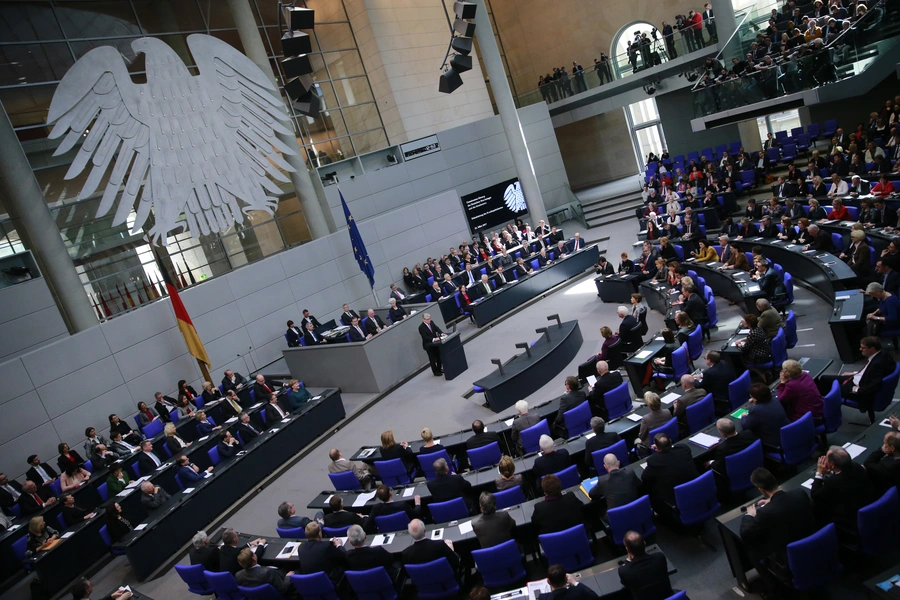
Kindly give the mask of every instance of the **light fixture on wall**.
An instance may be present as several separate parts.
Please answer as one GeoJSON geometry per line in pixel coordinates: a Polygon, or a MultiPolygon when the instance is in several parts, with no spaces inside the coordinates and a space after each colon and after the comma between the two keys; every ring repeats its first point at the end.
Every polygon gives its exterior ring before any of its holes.
{"type": "Polygon", "coordinates": [[[472,59],[470,55],[472,48],[472,39],[475,29],[475,25],[472,21],[476,16],[477,6],[474,2],[455,1],[454,5],[455,21],[451,23],[445,10],[451,34],[450,42],[441,67],[442,73],[439,80],[439,92],[444,93],[451,93],[462,85],[461,73],[472,69],[472,59]]]}
{"type": "Polygon", "coordinates": [[[659,82],[649,81],[643,86],[643,89],[647,95],[651,95],[655,94],[659,86],[659,82]]]}
{"type": "Polygon", "coordinates": [[[282,38],[282,48],[284,57],[280,62],[287,80],[284,87],[296,112],[315,118],[321,110],[321,102],[312,74],[314,70],[309,55],[312,50],[312,42],[309,34],[301,31],[315,29],[315,11],[312,9],[297,7],[292,3],[279,3],[279,25],[285,28],[282,38]]]}

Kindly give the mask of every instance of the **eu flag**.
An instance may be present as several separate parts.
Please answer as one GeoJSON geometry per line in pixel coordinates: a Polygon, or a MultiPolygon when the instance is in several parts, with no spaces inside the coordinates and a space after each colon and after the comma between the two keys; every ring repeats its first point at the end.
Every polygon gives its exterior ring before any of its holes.
{"type": "Polygon", "coordinates": [[[350,211],[340,190],[338,189],[342,206],[347,224],[354,255],[361,271],[366,274],[370,284],[370,287],[374,288],[374,267],[370,260],[356,223],[350,211]]]}

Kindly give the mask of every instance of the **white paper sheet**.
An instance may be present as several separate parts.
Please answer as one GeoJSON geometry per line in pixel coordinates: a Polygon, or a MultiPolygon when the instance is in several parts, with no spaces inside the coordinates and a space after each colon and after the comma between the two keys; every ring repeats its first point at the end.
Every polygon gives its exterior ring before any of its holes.
{"type": "Polygon", "coordinates": [[[196,488],[185,488],[183,491],[184,494],[188,494],[192,493],[195,489],[196,488]]]}
{"type": "Polygon", "coordinates": [[[473,531],[472,521],[470,520],[459,524],[458,526],[461,534],[465,534],[469,533],[473,531]]]}
{"type": "Polygon", "coordinates": [[[596,434],[593,432],[589,432],[591,433],[588,433],[583,437],[587,440],[592,438],[595,437],[596,434]]]}
{"type": "Polygon", "coordinates": [[[209,434],[198,439],[197,441],[200,442],[207,440],[209,438],[209,434]]]}
{"type": "Polygon", "coordinates": [[[329,504],[331,499],[332,499],[334,495],[332,494],[326,498],[324,502],[325,504],[329,504]]]}
{"type": "Polygon", "coordinates": [[[890,428],[892,428],[891,424],[889,419],[885,419],[879,423],[879,425],[890,428]]]}
{"type": "Polygon", "coordinates": [[[443,538],[444,529],[442,528],[438,528],[440,529],[436,529],[431,532],[431,539],[434,540],[442,540],[443,538]]]}
{"type": "Polygon", "coordinates": [[[375,497],[375,492],[370,492],[368,493],[364,493],[359,495],[354,501],[352,505],[354,507],[359,507],[363,506],[370,500],[375,497]]]}
{"type": "Polygon", "coordinates": [[[237,421],[239,417],[236,416],[232,417],[224,422],[227,424],[233,423],[237,421]]]}
{"type": "Polygon", "coordinates": [[[688,438],[693,442],[705,448],[710,448],[720,442],[720,438],[702,432],[688,438]]]}
{"type": "Polygon", "coordinates": [[[648,465],[647,466],[647,462],[645,462],[640,465],[640,466],[642,469],[646,469],[648,465]]]}
{"type": "Polygon", "coordinates": [[[635,356],[635,358],[639,359],[643,359],[649,357],[652,353],[652,351],[648,350],[644,350],[640,352],[638,352],[635,356]]]}
{"type": "Polygon", "coordinates": [[[393,540],[395,534],[391,534],[383,535],[379,534],[379,535],[374,536],[370,546],[375,547],[390,544],[393,540]]]}
{"type": "Polygon", "coordinates": [[[139,531],[144,529],[149,525],[146,523],[142,523],[134,527],[135,532],[136,531],[139,531]]]}
{"type": "Polygon", "coordinates": [[[402,497],[406,498],[414,496],[415,491],[415,487],[406,487],[403,492],[402,497]]]}
{"type": "Polygon", "coordinates": [[[858,317],[855,315],[842,315],[839,320],[858,320],[858,317]]]}
{"type": "Polygon", "coordinates": [[[283,550],[275,557],[278,559],[285,559],[289,558],[295,554],[300,544],[299,542],[290,542],[285,545],[283,550]]]}
{"type": "Polygon", "coordinates": [[[507,427],[512,427],[514,420],[514,418],[511,418],[505,421],[504,422],[507,427]]]}
{"type": "Polygon", "coordinates": [[[680,397],[680,394],[676,393],[670,393],[660,399],[662,403],[666,404],[670,404],[680,397]]]}
{"type": "Polygon", "coordinates": [[[742,335],[746,335],[750,333],[750,329],[740,329],[738,332],[738,334],[742,335]]]}
{"type": "Polygon", "coordinates": [[[321,399],[323,397],[320,395],[316,396],[315,395],[312,399],[312,401],[316,401],[321,399]]]}
{"type": "Polygon", "coordinates": [[[812,489],[813,481],[815,481],[811,478],[802,483],[802,487],[809,489],[812,489]]]}
{"type": "Polygon", "coordinates": [[[642,420],[642,416],[636,413],[632,413],[626,416],[626,418],[630,420],[635,422],[639,422],[642,420]]]}
{"type": "Polygon", "coordinates": [[[593,375],[591,375],[586,378],[588,382],[591,387],[595,386],[597,381],[597,377],[593,375]]]}
{"type": "Polygon", "coordinates": [[[746,291],[749,292],[756,292],[760,291],[760,287],[757,285],[749,285],[746,291]]]}
{"type": "Polygon", "coordinates": [[[846,300],[850,298],[850,296],[835,296],[835,300],[846,300]]]}
{"type": "Polygon", "coordinates": [[[76,532],[71,531],[67,531],[69,532],[64,533],[59,537],[62,539],[66,539],[72,536],[76,532]]]}
{"type": "Polygon", "coordinates": [[[850,455],[853,460],[867,450],[865,447],[861,446],[849,442],[843,445],[843,447],[850,455]]]}

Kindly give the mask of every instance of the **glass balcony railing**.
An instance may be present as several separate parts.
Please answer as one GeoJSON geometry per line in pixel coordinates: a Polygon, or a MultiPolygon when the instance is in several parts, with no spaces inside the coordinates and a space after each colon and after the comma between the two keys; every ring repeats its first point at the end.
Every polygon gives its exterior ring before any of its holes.
{"type": "Polygon", "coordinates": [[[789,22],[783,19],[773,24],[768,18],[747,16],[716,58],[709,61],[693,89],[695,116],[700,117],[780,97],[846,79],[859,74],[900,39],[900,25],[897,18],[886,11],[887,0],[881,0],[867,9],[863,6],[859,14],[839,21],[831,16],[806,18],[812,25],[804,34],[798,26],[788,32],[789,22]]]}

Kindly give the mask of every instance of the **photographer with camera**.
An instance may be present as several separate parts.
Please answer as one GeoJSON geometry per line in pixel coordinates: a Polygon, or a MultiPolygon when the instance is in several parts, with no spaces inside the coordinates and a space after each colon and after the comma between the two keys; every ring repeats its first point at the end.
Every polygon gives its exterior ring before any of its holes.
{"type": "Polygon", "coordinates": [[[662,25],[662,33],[666,48],[667,55],[669,60],[677,58],[677,54],[674,41],[674,32],[673,27],[663,20],[662,25]]]}

